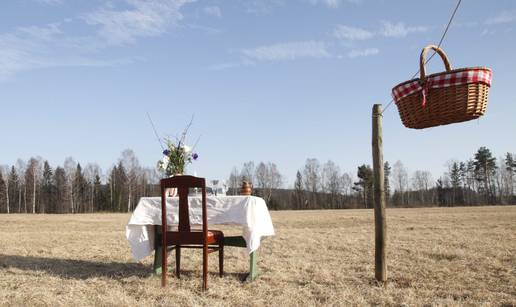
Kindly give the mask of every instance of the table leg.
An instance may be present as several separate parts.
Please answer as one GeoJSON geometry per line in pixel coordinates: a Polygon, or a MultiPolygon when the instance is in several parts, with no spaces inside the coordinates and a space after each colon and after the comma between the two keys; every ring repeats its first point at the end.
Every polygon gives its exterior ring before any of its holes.
{"type": "Polygon", "coordinates": [[[153,270],[155,275],[161,275],[162,269],[162,255],[161,246],[155,249],[154,262],[153,266],[153,270]]]}
{"type": "Polygon", "coordinates": [[[257,278],[259,274],[259,270],[257,264],[257,251],[253,251],[249,256],[250,256],[250,264],[249,273],[246,279],[246,282],[249,282],[253,281],[257,278]]]}
{"type": "MultiPolygon", "coordinates": [[[[257,264],[257,251],[253,251],[249,256],[249,272],[246,277],[244,281],[249,282],[254,280],[258,277],[259,273],[259,270],[257,264]]],[[[245,248],[247,246],[245,240],[242,236],[228,236],[230,237],[225,237],[225,246],[230,246],[241,247],[245,248]]]]}
{"type": "Polygon", "coordinates": [[[160,243],[161,243],[161,228],[156,226],[154,227],[154,231],[155,237],[154,235],[155,240],[154,244],[155,250],[154,259],[153,270],[155,275],[161,275],[162,269],[162,247],[160,243]]]}

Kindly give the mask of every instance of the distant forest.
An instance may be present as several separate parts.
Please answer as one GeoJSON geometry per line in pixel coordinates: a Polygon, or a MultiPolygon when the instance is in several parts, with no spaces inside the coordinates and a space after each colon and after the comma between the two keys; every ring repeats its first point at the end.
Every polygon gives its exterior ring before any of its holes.
{"type": "MultiPolygon", "coordinates": [[[[142,196],[159,196],[159,180],[162,176],[153,168],[141,167],[137,158],[131,149],[123,151],[117,163],[104,173],[98,165],[89,163],[84,166],[69,157],[62,166],[53,167],[41,157],[30,158],[27,162],[19,159],[13,166],[0,165],[0,213],[80,213],[103,212],[132,212],[142,196]]],[[[497,159],[487,147],[480,147],[468,161],[448,161],[446,172],[436,179],[427,170],[417,170],[410,173],[400,160],[391,165],[387,161],[384,166],[387,207],[467,206],[474,205],[501,205],[516,204],[516,154],[508,153],[497,159]]],[[[234,167],[226,181],[227,194],[238,194],[242,180],[253,182],[253,194],[264,198],[271,210],[283,210],[373,208],[373,170],[368,164],[359,165],[354,173],[342,172],[339,166],[331,160],[321,164],[317,159],[307,159],[304,166],[297,171],[294,185],[285,189],[284,177],[278,170],[277,165],[271,162],[247,162],[239,169],[234,167]]]]}

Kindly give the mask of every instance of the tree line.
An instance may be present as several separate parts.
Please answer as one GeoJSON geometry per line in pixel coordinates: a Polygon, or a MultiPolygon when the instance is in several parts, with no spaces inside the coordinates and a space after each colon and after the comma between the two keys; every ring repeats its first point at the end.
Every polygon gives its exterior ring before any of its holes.
{"type": "MultiPolygon", "coordinates": [[[[435,180],[428,170],[416,170],[411,174],[401,161],[397,161],[391,166],[388,161],[384,163],[385,183],[385,197],[388,207],[464,206],[516,204],[516,154],[508,153],[497,159],[487,147],[480,147],[468,161],[449,160],[447,164],[447,171],[435,180]]],[[[264,197],[271,209],[330,209],[353,208],[373,208],[373,170],[369,164],[363,164],[358,166],[355,174],[348,172],[342,172],[339,166],[331,160],[323,163],[314,158],[309,158],[301,169],[297,171],[293,186],[282,190],[283,177],[277,170],[276,164],[270,162],[266,163],[261,162],[255,167],[254,162],[245,162],[241,170],[234,167],[228,179],[231,193],[238,193],[239,183],[243,180],[253,181],[256,195],[264,197]]]]}
{"type": "MultiPolygon", "coordinates": [[[[53,167],[39,156],[25,161],[19,159],[13,166],[0,165],[0,213],[76,213],[99,212],[132,212],[141,196],[160,196],[159,180],[161,176],[155,168],[142,167],[133,151],[127,148],[113,166],[104,173],[96,163],[89,163],[83,166],[70,157],[65,159],[63,166],[53,167]]],[[[516,154],[507,153],[497,160],[488,148],[482,147],[467,161],[448,161],[447,171],[435,180],[430,171],[417,170],[410,173],[400,160],[391,165],[385,161],[385,194],[388,207],[458,206],[472,205],[516,204],[516,154]]],[[[270,162],[246,162],[240,169],[233,167],[226,182],[229,194],[238,194],[243,180],[253,183],[254,194],[265,199],[270,209],[279,210],[365,208],[373,208],[373,171],[370,165],[364,164],[358,166],[355,173],[345,172],[333,161],[320,162],[314,158],[309,158],[297,172],[293,184],[286,187],[285,177],[280,173],[277,164],[270,162]]]]}
{"type": "Polygon", "coordinates": [[[132,150],[128,149],[123,151],[117,163],[104,174],[99,166],[94,163],[89,163],[83,166],[70,157],[66,158],[63,166],[52,168],[48,162],[39,157],[31,158],[26,162],[20,159],[11,167],[4,165],[0,166],[0,213],[71,213],[112,212],[131,212],[135,207],[139,198],[143,196],[159,195],[159,188],[156,184],[159,180],[160,176],[154,168],[141,167],[137,158],[132,150]]]}

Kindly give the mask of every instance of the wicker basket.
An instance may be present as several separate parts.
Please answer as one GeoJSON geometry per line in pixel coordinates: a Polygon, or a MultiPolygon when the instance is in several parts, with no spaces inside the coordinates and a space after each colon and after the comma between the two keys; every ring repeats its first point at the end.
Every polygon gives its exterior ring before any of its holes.
{"type": "Polygon", "coordinates": [[[478,118],[484,114],[486,110],[488,95],[492,74],[490,69],[483,67],[472,67],[452,70],[451,66],[443,50],[433,44],[422,49],[420,57],[420,78],[413,79],[399,84],[393,88],[393,95],[402,121],[405,127],[419,129],[467,121],[478,118]],[[435,50],[443,60],[446,70],[447,71],[427,76],[425,74],[425,55],[431,49],[435,50]]]}

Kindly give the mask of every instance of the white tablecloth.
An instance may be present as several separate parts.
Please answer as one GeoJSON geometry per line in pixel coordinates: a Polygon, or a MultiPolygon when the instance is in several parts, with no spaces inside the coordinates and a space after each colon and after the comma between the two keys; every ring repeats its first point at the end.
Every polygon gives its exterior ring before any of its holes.
{"type": "MultiPolygon", "coordinates": [[[[262,198],[251,196],[207,196],[208,225],[221,224],[237,224],[243,226],[243,236],[247,244],[247,251],[250,253],[259,248],[261,237],[275,235],[272,221],[265,202],[262,198]]],[[[144,197],[141,198],[130,219],[126,228],[126,237],[130,245],[134,259],[138,261],[151,254],[154,249],[154,225],[161,225],[161,197],[144,197]]],[[[189,197],[190,211],[190,224],[202,224],[202,216],[201,197],[189,197]]],[[[178,197],[169,197],[167,200],[167,224],[172,225],[178,223],[178,197]]]]}

